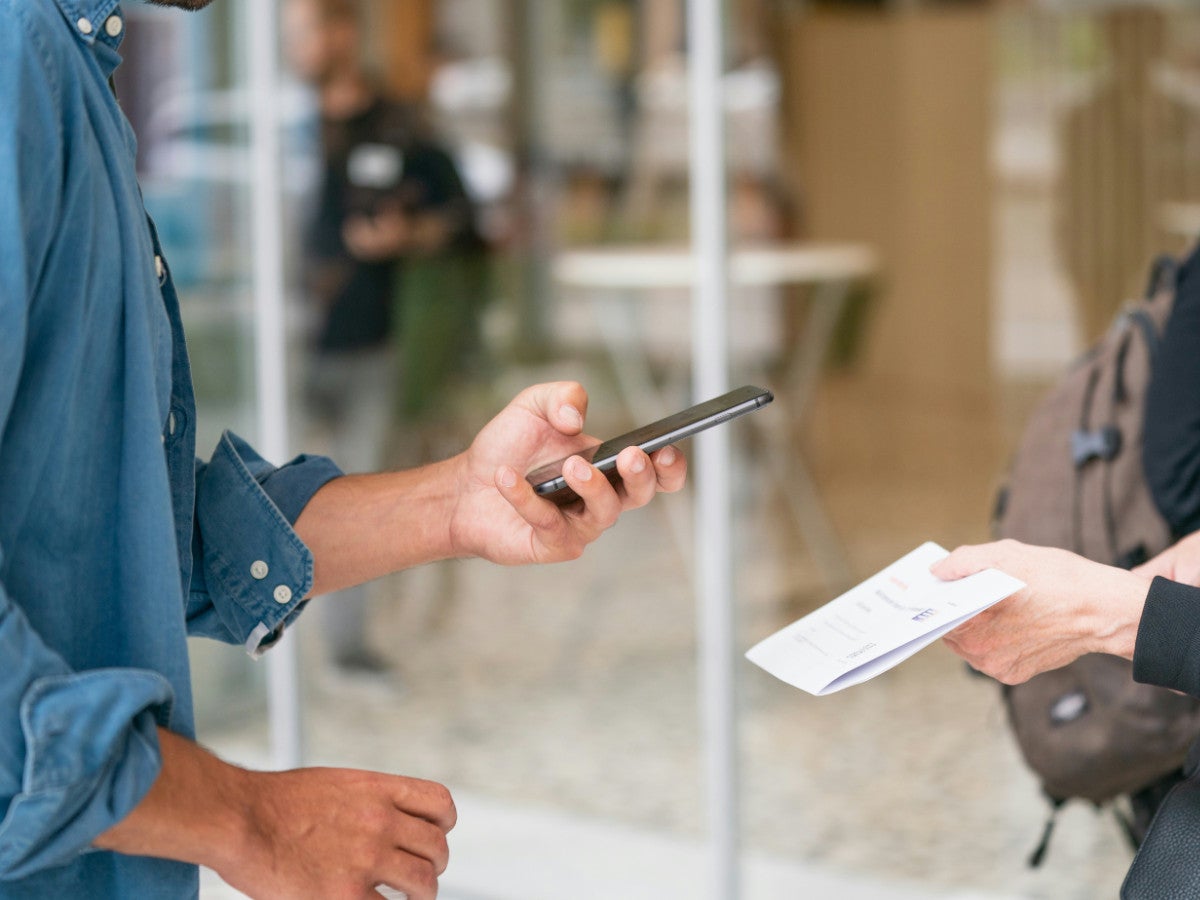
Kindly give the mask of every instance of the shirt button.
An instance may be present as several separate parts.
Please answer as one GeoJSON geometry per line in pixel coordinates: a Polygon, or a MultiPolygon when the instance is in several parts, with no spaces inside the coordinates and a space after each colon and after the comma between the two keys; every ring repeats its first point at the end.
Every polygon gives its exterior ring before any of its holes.
{"type": "Polygon", "coordinates": [[[263,560],[257,560],[252,563],[250,569],[251,575],[257,580],[263,580],[269,573],[269,567],[263,560]]]}
{"type": "Polygon", "coordinates": [[[170,412],[168,418],[168,432],[170,435],[174,435],[176,430],[176,418],[174,412],[170,412]]]}
{"type": "Polygon", "coordinates": [[[106,33],[111,37],[115,38],[121,33],[123,26],[123,22],[119,16],[113,15],[106,20],[105,27],[106,33]]]}
{"type": "Polygon", "coordinates": [[[162,255],[155,255],[155,271],[160,284],[164,282],[166,273],[165,264],[161,256],[162,255]]]}
{"type": "Polygon", "coordinates": [[[77,22],[77,27],[80,32],[85,35],[89,35],[93,33],[94,27],[91,21],[87,18],[80,18],[77,22]]]}
{"type": "Polygon", "coordinates": [[[292,591],[287,585],[279,585],[274,590],[273,594],[275,601],[282,605],[290,602],[292,598],[292,591]]]}

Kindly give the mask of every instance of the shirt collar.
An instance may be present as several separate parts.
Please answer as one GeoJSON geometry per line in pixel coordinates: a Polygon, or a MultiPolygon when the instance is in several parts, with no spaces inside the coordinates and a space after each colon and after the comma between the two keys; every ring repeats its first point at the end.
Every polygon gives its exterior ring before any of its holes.
{"type": "Polygon", "coordinates": [[[106,30],[106,24],[109,18],[117,12],[120,0],[54,0],[77,37],[90,46],[98,39],[102,39],[114,48],[120,44],[125,32],[124,23],[117,35],[109,35],[106,30]]]}

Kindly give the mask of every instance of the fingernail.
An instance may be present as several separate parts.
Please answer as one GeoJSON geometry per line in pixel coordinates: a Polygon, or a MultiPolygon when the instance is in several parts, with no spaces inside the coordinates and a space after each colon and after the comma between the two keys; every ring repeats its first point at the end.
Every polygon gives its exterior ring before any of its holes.
{"type": "Polygon", "coordinates": [[[575,459],[572,463],[573,473],[578,480],[585,481],[589,481],[592,476],[592,467],[580,459],[575,459]]]}
{"type": "Polygon", "coordinates": [[[659,462],[665,466],[669,466],[674,463],[677,455],[675,449],[669,445],[661,451],[659,455],[659,462]]]}
{"type": "Polygon", "coordinates": [[[583,427],[583,418],[579,410],[573,406],[568,404],[561,407],[560,412],[561,419],[567,424],[580,429],[583,427]]]}
{"type": "Polygon", "coordinates": [[[512,468],[507,467],[500,469],[499,482],[503,487],[508,488],[515,486],[517,479],[517,474],[512,468]]]}
{"type": "Polygon", "coordinates": [[[635,474],[641,473],[645,468],[645,456],[638,454],[640,455],[635,456],[630,468],[631,472],[635,474]]]}

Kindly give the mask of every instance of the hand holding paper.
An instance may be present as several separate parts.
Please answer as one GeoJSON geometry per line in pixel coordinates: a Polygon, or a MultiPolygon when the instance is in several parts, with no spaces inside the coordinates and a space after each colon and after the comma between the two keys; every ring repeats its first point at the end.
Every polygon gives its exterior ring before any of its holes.
{"type": "Polygon", "coordinates": [[[1102,653],[1132,659],[1151,580],[1147,573],[1128,571],[1094,562],[1062,549],[1033,546],[1004,539],[995,543],[960,547],[932,568],[936,576],[946,580],[958,579],[988,568],[999,568],[1025,581],[1028,586],[1005,603],[971,619],[946,637],[946,643],[976,669],[1006,684],[1019,684],[1040,673],[1063,667],[1086,653],[1102,653]]]}
{"type": "Polygon", "coordinates": [[[903,661],[975,615],[1023,588],[1024,583],[993,568],[946,583],[930,573],[930,566],[949,555],[943,547],[928,542],[834,600],[760,642],[746,654],[747,658],[783,681],[815,695],[825,695],[870,679],[903,661]]]}

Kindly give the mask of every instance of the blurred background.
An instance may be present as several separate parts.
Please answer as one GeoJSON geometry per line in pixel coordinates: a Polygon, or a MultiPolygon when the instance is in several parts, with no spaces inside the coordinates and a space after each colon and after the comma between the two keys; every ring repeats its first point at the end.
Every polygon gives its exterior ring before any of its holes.
{"type": "MultiPolygon", "coordinates": [[[[733,382],[770,386],[779,402],[733,427],[737,641],[743,650],[929,538],[950,546],[986,539],[992,500],[1031,404],[1142,288],[1155,254],[1184,251],[1200,231],[1200,15],[1192,4],[1109,0],[824,2],[727,0],[723,91],[733,272],[729,324],[733,382]]],[[[605,438],[687,405],[691,362],[689,289],[674,272],[689,238],[685,3],[680,0],[279,0],[282,79],[279,95],[291,451],[331,452],[350,470],[413,465],[454,454],[522,386],[549,379],[579,379],[592,395],[587,430],[605,438]]],[[[472,560],[436,564],[383,580],[298,626],[306,762],[376,768],[445,782],[462,809],[443,896],[468,899],[704,896],[706,818],[697,678],[691,499],[685,494],[630,515],[575,564],[509,571],[472,560]]],[[[1111,814],[1079,805],[1066,808],[1044,866],[1025,867],[1048,810],[1008,735],[997,689],[938,645],[868,685],[817,700],[739,665],[740,833],[746,897],[1092,898],[1115,895],[1131,855],[1111,814]]],[[[248,45],[243,4],[221,1],[195,15],[131,4],[117,90],[138,134],[142,185],[181,290],[206,455],[223,428],[257,434],[248,45]]],[[[269,765],[265,669],[236,648],[192,645],[201,739],[232,760],[269,765]]],[[[234,896],[213,878],[205,897],[234,896]]]]}

